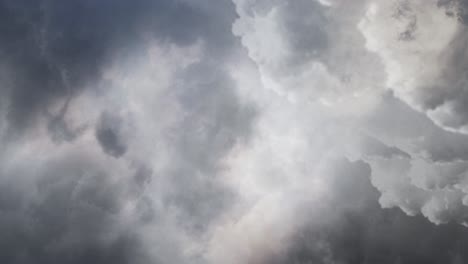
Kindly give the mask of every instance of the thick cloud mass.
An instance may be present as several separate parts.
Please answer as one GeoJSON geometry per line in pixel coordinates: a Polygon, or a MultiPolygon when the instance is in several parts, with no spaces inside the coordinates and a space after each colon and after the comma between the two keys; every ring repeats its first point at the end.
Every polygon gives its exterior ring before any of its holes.
{"type": "Polygon", "coordinates": [[[59,98],[76,96],[80,91],[93,84],[99,78],[103,68],[117,51],[121,53],[143,41],[148,37],[154,37],[180,45],[187,45],[201,38],[209,38],[209,45],[219,49],[223,46],[229,45],[224,33],[219,34],[223,26],[229,26],[229,13],[224,21],[219,21],[215,25],[212,20],[217,16],[207,16],[207,12],[219,10],[221,16],[229,12],[220,9],[230,4],[222,3],[214,4],[209,11],[185,2],[140,0],[134,1],[66,1],[46,0],[33,2],[24,0],[16,1],[5,0],[0,3],[1,30],[2,40],[0,51],[3,66],[7,68],[5,76],[7,82],[1,89],[10,96],[8,119],[12,126],[26,126],[37,112],[45,111],[48,105],[59,98]]]}
{"type": "Polygon", "coordinates": [[[41,263],[281,264],[466,263],[468,240],[468,120],[466,82],[467,0],[285,0],[127,0],[39,0],[0,0],[0,235],[0,263],[41,263]]]}

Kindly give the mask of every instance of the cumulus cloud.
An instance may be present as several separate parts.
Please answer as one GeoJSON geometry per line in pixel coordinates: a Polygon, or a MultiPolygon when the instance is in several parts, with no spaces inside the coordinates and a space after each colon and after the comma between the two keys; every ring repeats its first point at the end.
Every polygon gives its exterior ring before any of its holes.
{"type": "Polygon", "coordinates": [[[462,250],[468,242],[468,191],[467,184],[468,154],[464,82],[466,1],[277,0],[123,1],[0,1],[0,149],[0,263],[254,263],[464,263],[468,257],[462,250]]]}
{"type": "Polygon", "coordinates": [[[459,21],[464,16],[460,14],[462,6],[466,4],[462,1],[389,1],[385,3],[375,3],[370,5],[365,16],[360,23],[359,26],[366,38],[366,46],[377,53],[381,57],[387,72],[387,86],[395,91],[396,95],[416,109],[426,112],[434,122],[449,130],[464,132],[466,123],[464,107],[465,103],[464,88],[466,84],[463,74],[464,70],[465,25],[459,21]],[[434,35],[439,36],[434,39],[434,35]]]}
{"type": "MultiPolygon", "coordinates": [[[[452,3],[436,1],[389,1],[384,3],[368,1],[334,1],[327,3],[310,1],[281,3],[273,1],[263,1],[257,4],[250,1],[236,1],[239,17],[233,27],[234,34],[238,35],[258,70],[260,83],[286,101],[280,104],[262,101],[261,105],[271,105],[265,118],[262,138],[272,137],[270,149],[279,149],[274,153],[286,153],[283,161],[269,161],[279,165],[280,172],[259,166],[272,175],[288,175],[267,191],[286,189],[285,183],[297,182],[304,185],[313,174],[314,169],[331,161],[327,157],[343,154],[352,160],[362,160],[371,167],[371,182],[380,192],[379,202],[384,208],[399,207],[409,215],[423,215],[436,224],[454,222],[465,224],[466,219],[465,190],[465,137],[462,126],[453,126],[453,120],[461,120],[465,113],[455,104],[463,105],[462,84],[458,88],[450,83],[461,83],[464,78],[456,73],[464,68],[455,62],[455,57],[463,61],[462,55],[451,56],[464,45],[458,39],[463,38],[463,2],[452,3]],[[446,101],[444,94],[452,94],[454,101],[440,107],[429,105],[436,100],[446,101]],[[306,156],[312,164],[316,155],[321,156],[316,166],[309,165],[302,159],[306,156]],[[287,16],[300,17],[306,12],[316,15],[291,21],[287,16]],[[313,42],[308,42],[305,36],[313,36],[313,42]],[[434,33],[441,37],[433,41],[434,33]],[[350,40],[344,45],[343,39],[350,40]]],[[[265,182],[258,181],[266,172],[257,172],[249,174],[257,179],[256,185],[265,186],[265,182]]],[[[325,193],[332,192],[336,186],[319,182],[325,193]]],[[[273,185],[277,177],[262,180],[273,185]]],[[[244,186],[242,189],[251,188],[258,191],[258,187],[244,186]]],[[[316,186],[316,181],[308,184],[316,186]]]]}

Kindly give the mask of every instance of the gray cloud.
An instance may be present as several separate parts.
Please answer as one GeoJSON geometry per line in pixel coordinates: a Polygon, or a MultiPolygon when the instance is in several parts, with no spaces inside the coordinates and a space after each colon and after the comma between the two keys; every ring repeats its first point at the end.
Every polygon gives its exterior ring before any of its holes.
{"type": "Polygon", "coordinates": [[[114,181],[107,170],[79,153],[64,156],[59,159],[46,161],[42,169],[31,172],[26,168],[15,168],[8,172],[2,171],[1,187],[0,226],[3,235],[0,241],[3,250],[0,258],[3,263],[83,263],[81,262],[98,263],[109,262],[126,263],[145,258],[144,252],[140,252],[140,241],[133,230],[120,226],[119,219],[122,209],[122,201],[127,199],[139,201],[139,197],[129,193],[123,186],[132,186],[130,177],[129,183],[124,185],[114,181]],[[32,177],[32,173],[40,175],[33,181],[29,183],[26,178],[32,177]]]}
{"type": "MultiPolygon", "coordinates": [[[[371,169],[365,162],[350,162],[344,159],[338,159],[325,170],[326,176],[325,181],[333,187],[333,192],[315,204],[306,199],[300,201],[290,213],[297,224],[292,233],[282,240],[278,247],[257,250],[251,253],[246,263],[273,263],[277,264],[290,263],[396,263],[462,263],[468,259],[463,249],[468,242],[468,231],[465,227],[453,223],[448,225],[436,226],[429,222],[422,216],[410,217],[396,209],[382,210],[377,201],[380,194],[372,185],[369,179],[371,169]]],[[[293,222],[283,222],[277,227],[286,229],[283,225],[291,225],[293,222]]],[[[312,195],[308,192],[300,194],[306,197],[312,195]]],[[[280,201],[278,207],[283,206],[284,201],[280,201]]]]}
{"type": "Polygon", "coordinates": [[[4,152],[0,157],[1,223],[2,230],[0,263],[198,263],[200,252],[186,252],[193,241],[200,240],[215,219],[228,207],[235,193],[218,178],[223,169],[220,161],[238,141],[247,140],[250,133],[250,124],[255,114],[254,108],[241,102],[234,90],[236,86],[226,71],[224,64],[236,44],[230,30],[235,13],[229,1],[191,3],[187,1],[75,2],[44,1],[36,3],[5,1],[0,2],[1,21],[5,27],[0,28],[2,63],[2,94],[6,104],[1,123],[8,128],[2,131],[4,152]],[[148,88],[140,77],[158,76],[164,79],[165,74],[171,75],[167,83],[160,79],[151,81],[148,88]],[[187,60],[177,52],[185,50],[194,58],[187,60]],[[113,68],[121,70],[120,75],[108,77],[113,68]],[[126,86],[126,78],[133,79],[131,87],[126,86]],[[153,52],[156,48],[162,51],[155,58],[153,52]]]}
{"type": "Polygon", "coordinates": [[[297,232],[288,248],[284,254],[275,255],[263,263],[385,263],[391,264],[396,263],[464,263],[468,258],[462,249],[466,244],[466,229],[461,226],[454,225],[435,227],[421,217],[410,218],[398,211],[382,212],[377,207],[372,211],[366,212],[365,216],[350,213],[343,215],[341,220],[326,225],[305,227],[297,232]]]}
{"type": "Polygon", "coordinates": [[[468,136],[459,133],[447,131],[433,123],[427,116],[422,113],[415,111],[409,106],[391,94],[387,94],[381,103],[367,119],[364,125],[370,134],[376,137],[381,141],[400,148],[419,157],[423,157],[435,162],[465,161],[468,147],[465,143],[468,136]]]}
{"type": "Polygon", "coordinates": [[[119,157],[126,153],[127,147],[125,142],[123,142],[122,127],[123,126],[121,118],[120,118],[109,113],[103,113],[101,116],[95,132],[96,138],[101,146],[104,152],[115,157],[119,157]]]}
{"type": "Polygon", "coordinates": [[[178,135],[172,143],[177,152],[175,157],[177,161],[174,167],[169,169],[170,185],[176,190],[167,197],[169,204],[174,204],[182,209],[183,224],[193,225],[193,228],[206,228],[210,221],[217,214],[231,204],[235,194],[225,186],[219,183],[219,174],[225,169],[219,162],[238,142],[247,142],[251,132],[250,126],[255,116],[255,110],[252,106],[240,104],[234,92],[234,84],[227,74],[211,63],[199,63],[191,66],[181,73],[179,78],[183,81],[177,83],[175,88],[178,100],[185,111],[189,113],[179,125],[171,129],[173,133],[178,135]]]}
{"type": "Polygon", "coordinates": [[[467,245],[467,205],[468,140],[465,129],[464,62],[466,1],[403,1],[332,0],[284,1],[269,0],[199,1],[65,1],[47,0],[35,2],[0,0],[0,135],[0,234],[0,263],[260,263],[464,263],[468,258],[462,249],[467,245]]]}
{"type": "Polygon", "coordinates": [[[219,55],[222,49],[230,45],[229,36],[224,30],[228,29],[233,13],[229,11],[229,2],[218,3],[206,8],[201,8],[188,2],[156,1],[141,0],[135,1],[105,1],[97,3],[90,1],[38,1],[34,3],[27,1],[7,1],[0,2],[0,7],[3,27],[1,33],[2,43],[0,49],[2,56],[2,64],[9,68],[7,79],[9,84],[3,85],[2,93],[10,97],[8,115],[11,126],[22,127],[28,125],[33,116],[47,108],[49,104],[61,98],[69,100],[101,78],[103,67],[111,61],[115,53],[124,53],[129,49],[142,43],[146,36],[151,36],[180,45],[188,45],[201,38],[207,39],[212,51],[219,55]],[[218,11],[218,16],[207,16],[207,12],[218,11]]]}
{"type": "Polygon", "coordinates": [[[425,3],[412,3],[408,1],[395,1],[394,4],[375,4],[376,13],[368,16],[361,24],[361,29],[366,37],[369,48],[381,56],[388,73],[387,84],[396,94],[400,98],[416,109],[424,112],[440,126],[449,130],[463,132],[466,124],[466,116],[464,88],[466,84],[464,74],[466,66],[464,64],[465,59],[466,33],[463,14],[466,7],[466,1],[429,1],[425,3]],[[430,36],[438,32],[442,35],[437,42],[429,42],[430,36]],[[401,41],[401,36],[406,36],[410,34],[411,38],[405,37],[405,41],[401,41]],[[389,27],[385,25],[391,21],[395,22],[389,27]],[[402,71],[398,73],[396,67],[401,67],[402,71]],[[393,43],[392,49],[387,43],[393,43]]]}

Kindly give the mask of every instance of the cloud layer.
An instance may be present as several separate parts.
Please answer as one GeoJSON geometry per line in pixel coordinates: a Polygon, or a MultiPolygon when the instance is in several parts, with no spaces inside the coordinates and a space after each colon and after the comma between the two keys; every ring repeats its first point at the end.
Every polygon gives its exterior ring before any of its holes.
{"type": "Polygon", "coordinates": [[[0,1],[0,195],[0,263],[197,263],[201,264],[236,263],[268,264],[293,263],[463,263],[467,261],[468,221],[468,147],[465,75],[466,1],[291,0],[175,1],[158,0],[116,1],[0,1]]]}

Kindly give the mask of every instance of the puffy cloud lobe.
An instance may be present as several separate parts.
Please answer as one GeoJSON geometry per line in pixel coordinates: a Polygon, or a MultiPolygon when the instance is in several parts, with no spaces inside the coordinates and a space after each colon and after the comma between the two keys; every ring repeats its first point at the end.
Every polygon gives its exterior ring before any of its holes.
{"type": "Polygon", "coordinates": [[[456,63],[454,52],[463,45],[458,39],[462,38],[464,27],[459,20],[454,19],[451,12],[459,12],[454,5],[432,2],[391,1],[387,3],[374,3],[368,7],[366,16],[361,20],[359,27],[367,40],[367,47],[381,56],[387,71],[387,85],[394,91],[394,95],[408,104],[400,102],[393,95],[387,96],[365,124],[367,131],[389,145],[398,147],[411,155],[410,157],[372,158],[367,159],[373,169],[372,182],[382,193],[380,201],[384,207],[398,206],[410,215],[423,214],[435,223],[445,223],[452,221],[466,223],[465,186],[466,167],[465,156],[466,149],[463,128],[463,110],[456,104],[462,104],[463,92],[457,88],[457,83],[463,82],[463,77],[456,72],[464,67],[456,63]],[[434,32],[440,32],[441,36],[436,42],[431,39],[434,32]],[[401,39],[402,34],[412,37],[401,39]],[[387,21],[394,21],[391,27],[387,21]],[[410,107],[423,113],[414,112],[410,107]]]}
{"type": "Polygon", "coordinates": [[[463,1],[389,1],[385,3],[374,3],[368,8],[367,13],[360,23],[360,28],[366,38],[368,48],[376,52],[382,58],[388,75],[387,84],[395,93],[399,97],[416,109],[425,112],[438,124],[446,129],[463,132],[466,121],[466,117],[464,88],[466,84],[464,73],[465,50],[466,43],[465,39],[466,31],[461,13],[467,2],[463,1]],[[434,33],[439,36],[436,41],[433,37],[434,33]],[[459,15],[460,19],[454,17],[459,15]]]}
{"type": "Polygon", "coordinates": [[[281,3],[273,1],[263,1],[259,4],[254,4],[250,1],[236,1],[239,17],[233,26],[233,32],[240,37],[250,56],[257,64],[261,73],[262,81],[266,87],[286,96],[291,100],[302,100],[319,101],[327,105],[334,106],[339,105],[343,108],[334,107],[334,111],[340,111],[344,114],[359,114],[368,110],[378,103],[378,95],[383,91],[380,87],[379,79],[384,73],[373,65],[380,63],[376,56],[364,48],[364,39],[359,31],[355,26],[359,21],[361,13],[366,1],[341,2],[330,5],[323,4],[318,1],[300,1],[281,3]]]}

